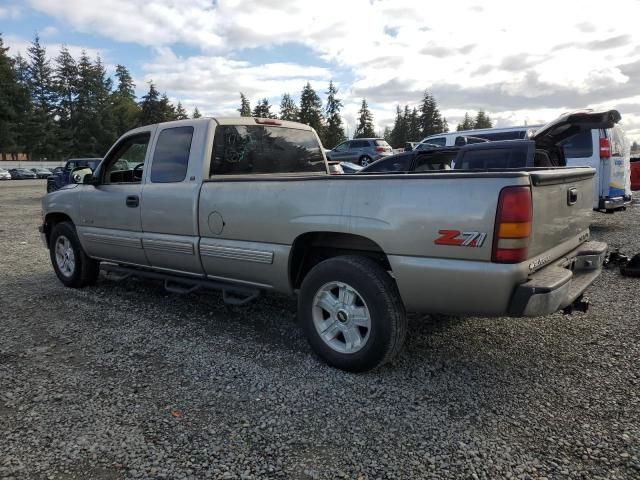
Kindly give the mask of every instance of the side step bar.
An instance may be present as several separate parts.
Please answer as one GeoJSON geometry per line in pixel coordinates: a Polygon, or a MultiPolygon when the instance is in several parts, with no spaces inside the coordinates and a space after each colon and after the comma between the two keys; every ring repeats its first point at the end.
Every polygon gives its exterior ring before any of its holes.
{"type": "Polygon", "coordinates": [[[100,266],[101,270],[114,275],[113,279],[117,281],[123,280],[131,276],[160,280],[164,281],[164,288],[171,293],[184,294],[191,293],[202,288],[217,290],[221,290],[223,295],[223,300],[226,304],[235,305],[243,305],[258,298],[261,294],[261,290],[249,287],[216,281],[197,278],[191,278],[168,274],[139,268],[122,266],[103,262],[100,266]]]}

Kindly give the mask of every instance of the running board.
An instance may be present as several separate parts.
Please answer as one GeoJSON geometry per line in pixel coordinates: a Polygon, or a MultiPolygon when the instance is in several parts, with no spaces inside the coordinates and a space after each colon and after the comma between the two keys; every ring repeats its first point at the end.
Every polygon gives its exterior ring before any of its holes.
{"type": "Polygon", "coordinates": [[[130,267],[102,262],[100,268],[108,274],[115,276],[114,280],[123,280],[131,276],[161,280],[164,282],[164,289],[172,293],[183,294],[187,294],[203,288],[222,291],[224,303],[231,305],[243,305],[259,297],[261,293],[261,290],[245,286],[197,278],[190,278],[153,271],[140,268],[130,267]]]}

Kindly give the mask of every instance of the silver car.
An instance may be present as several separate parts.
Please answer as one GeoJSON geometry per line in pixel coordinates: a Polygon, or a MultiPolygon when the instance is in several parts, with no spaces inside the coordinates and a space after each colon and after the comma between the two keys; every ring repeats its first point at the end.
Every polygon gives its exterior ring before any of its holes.
{"type": "Polygon", "coordinates": [[[360,138],[343,142],[338,145],[328,152],[326,152],[326,156],[329,161],[349,162],[357,164],[364,167],[379,159],[393,154],[392,148],[384,139],[376,138],[360,138]]]}
{"type": "Polygon", "coordinates": [[[12,178],[10,173],[5,169],[4,168],[0,168],[0,180],[9,180],[12,178]]]}

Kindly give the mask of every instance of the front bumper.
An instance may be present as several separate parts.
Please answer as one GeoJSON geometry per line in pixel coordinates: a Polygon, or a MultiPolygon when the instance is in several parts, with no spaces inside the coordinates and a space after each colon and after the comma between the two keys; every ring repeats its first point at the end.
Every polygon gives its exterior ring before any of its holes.
{"type": "Polygon", "coordinates": [[[591,283],[600,275],[605,257],[607,247],[606,243],[590,241],[581,245],[556,262],[532,274],[526,282],[517,287],[511,299],[508,314],[512,316],[541,316],[553,313],[570,305],[580,297],[591,283]]]}

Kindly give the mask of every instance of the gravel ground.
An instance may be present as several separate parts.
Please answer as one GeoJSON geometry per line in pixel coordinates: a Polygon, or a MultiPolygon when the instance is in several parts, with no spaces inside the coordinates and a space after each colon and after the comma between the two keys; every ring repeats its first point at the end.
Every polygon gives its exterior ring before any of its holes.
{"type": "MultiPolygon", "coordinates": [[[[66,289],[57,281],[37,232],[44,182],[1,182],[0,188],[0,478],[173,478],[399,479],[404,478],[640,478],[640,300],[638,279],[624,278],[615,270],[605,271],[589,291],[592,307],[587,314],[555,315],[537,319],[412,317],[406,347],[395,363],[365,375],[349,374],[326,367],[310,351],[295,320],[295,300],[270,294],[247,307],[226,307],[217,293],[181,295],[167,294],[158,282],[100,279],[98,286],[81,290],[66,289]]],[[[631,253],[640,252],[640,205],[621,214],[594,214],[593,236],[631,253]]]]}

